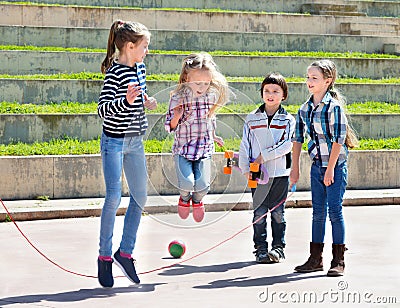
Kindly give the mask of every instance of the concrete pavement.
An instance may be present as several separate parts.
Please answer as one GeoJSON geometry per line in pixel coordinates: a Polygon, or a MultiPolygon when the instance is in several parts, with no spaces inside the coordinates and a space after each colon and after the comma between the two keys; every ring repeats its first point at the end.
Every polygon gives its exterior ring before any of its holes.
{"type": "MultiPolygon", "coordinates": [[[[293,307],[336,306],[340,303],[344,307],[400,307],[400,269],[398,256],[400,252],[398,218],[400,214],[400,207],[396,205],[385,205],[377,206],[360,203],[356,206],[348,206],[343,209],[346,222],[346,243],[349,249],[346,253],[346,275],[340,278],[325,277],[331,258],[330,248],[331,242],[330,223],[327,224],[326,247],[324,254],[325,271],[306,274],[293,273],[293,268],[307,260],[310,236],[311,208],[290,208],[286,209],[287,231],[286,261],[278,264],[255,264],[253,255],[251,222],[252,212],[247,210],[207,212],[203,224],[195,224],[191,217],[183,222],[176,214],[151,214],[143,216],[134,253],[142,284],[138,287],[132,286],[125,277],[115,279],[115,286],[110,289],[102,289],[95,278],[87,278],[68,273],[51,264],[30,247],[12,223],[0,223],[1,262],[0,267],[0,306],[9,308],[20,307],[141,307],[145,305],[149,307],[293,307]],[[186,242],[187,251],[182,259],[172,259],[167,252],[168,243],[176,238],[186,242]],[[238,235],[227,240],[242,230],[238,235]]],[[[20,228],[32,242],[50,259],[69,270],[86,275],[97,275],[96,261],[98,245],[99,217],[44,220],[17,222],[20,228]]],[[[120,215],[116,220],[114,239],[114,249],[118,248],[124,218],[120,215]]],[[[121,276],[119,269],[114,265],[114,275],[121,276]]],[[[4,202],[11,206],[12,202],[4,202]]]]}
{"type": "MultiPolygon", "coordinates": [[[[387,190],[347,191],[345,197],[346,242],[349,250],[346,254],[346,275],[341,278],[329,278],[325,276],[331,258],[330,247],[331,240],[330,223],[327,224],[325,257],[325,271],[307,274],[293,273],[293,267],[307,260],[311,219],[310,192],[297,192],[290,196],[286,209],[287,235],[286,261],[278,264],[266,265],[255,264],[252,252],[251,199],[250,194],[236,195],[207,195],[207,211],[205,219],[201,224],[195,223],[191,216],[186,220],[181,220],[176,213],[176,196],[149,197],[138,235],[134,256],[138,260],[137,268],[143,283],[138,287],[132,286],[118,268],[114,266],[115,284],[112,289],[102,289],[95,278],[88,278],[66,272],[48,261],[29,245],[12,223],[0,223],[1,262],[0,267],[0,307],[107,307],[115,305],[122,307],[133,307],[147,305],[154,307],[234,307],[283,306],[292,307],[296,305],[309,307],[341,304],[358,307],[399,307],[400,303],[399,229],[397,219],[400,213],[400,189],[387,190]],[[175,239],[184,240],[188,252],[180,259],[173,259],[167,252],[168,243],[175,239]]],[[[96,267],[99,221],[96,216],[100,213],[103,199],[75,199],[40,201],[27,200],[13,201],[3,201],[16,220],[18,225],[31,242],[51,260],[67,270],[83,275],[97,276],[96,267]],[[48,219],[49,218],[87,217],[70,219],[48,219]]],[[[119,216],[116,221],[114,243],[116,249],[122,233],[123,217],[119,216]]],[[[120,215],[124,212],[129,198],[123,198],[120,215]]],[[[5,212],[2,208],[1,213],[4,222],[5,212]]]]}

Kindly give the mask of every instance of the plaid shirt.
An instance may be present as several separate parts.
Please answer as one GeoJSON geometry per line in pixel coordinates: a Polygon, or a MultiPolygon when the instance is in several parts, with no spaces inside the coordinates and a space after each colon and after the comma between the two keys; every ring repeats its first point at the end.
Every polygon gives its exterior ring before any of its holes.
{"type": "Polygon", "coordinates": [[[189,88],[185,88],[181,93],[176,93],[171,96],[169,110],[166,115],[165,128],[168,132],[175,132],[174,142],[171,153],[180,155],[189,160],[196,160],[209,157],[214,153],[214,140],[213,136],[216,126],[216,119],[214,115],[211,119],[208,116],[209,110],[215,103],[217,99],[216,93],[209,92],[199,97],[192,98],[192,93],[189,88]],[[177,127],[173,130],[170,127],[170,123],[175,114],[173,110],[177,105],[182,105],[184,109],[183,115],[179,120],[177,127]]]}
{"type": "Polygon", "coordinates": [[[347,160],[348,150],[345,144],[347,121],[344,111],[338,101],[333,98],[329,92],[324,97],[321,103],[315,107],[311,99],[301,106],[297,114],[295,136],[293,140],[300,143],[304,143],[304,134],[306,133],[310,138],[308,145],[308,152],[312,160],[316,159],[320,159],[323,167],[327,167],[332,146],[332,143],[335,142],[342,145],[337,164],[339,164],[347,160]]]}

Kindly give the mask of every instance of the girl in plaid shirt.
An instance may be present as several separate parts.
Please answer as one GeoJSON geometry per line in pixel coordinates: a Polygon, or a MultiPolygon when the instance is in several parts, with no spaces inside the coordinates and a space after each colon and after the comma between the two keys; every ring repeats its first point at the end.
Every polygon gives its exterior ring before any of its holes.
{"type": "Polygon", "coordinates": [[[345,229],[342,208],[343,197],[347,184],[347,164],[348,148],[356,146],[357,140],[354,133],[347,123],[347,119],[343,109],[344,99],[334,88],[337,72],[335,64],[329,60],[321,60],[313,63],[308,67],[306,84],[311,95],[308,101],[301,106],[297,114],[295,136],[293,144],[293,164],[290,178],[292,186],[299,178],[299,162],[301,149],[305,133],[310,137],[308,144],[308,152],[313,162],[311,169],[311,186],[313,211],[312,224],[312,241],[310,245],[310,256],[306,263],[295,268],[296,272],[310,272],[323,270],[322,254],[324,243],[326,217],[328,213],[331,222],[333,242],[332,247],[333,258],[327,276],[340,276],[344,274],[345,229]]]}
{"type": "Polygon", "coordinates": [[[177,174],[180,197],[178,203],[178,215],[185,220],[189,215],[191,202],[193,209],[193,217],[196,222],[202,222],[205,210],[202,199],[209,192],[211,173],[211,157],[214,152],[214,141],[223,146],[223,139],[215,135],[216,123],[215,113],[218,108],[225,104],[228,97],[228,86],[225,77],[219,72],[216,64],[208,53],[196,53],[188,56],[184,59],[178,85],[171,95],[169,109],[166,116],[165,127],[168,132],[176,132],[172,149],[177,174]]]}

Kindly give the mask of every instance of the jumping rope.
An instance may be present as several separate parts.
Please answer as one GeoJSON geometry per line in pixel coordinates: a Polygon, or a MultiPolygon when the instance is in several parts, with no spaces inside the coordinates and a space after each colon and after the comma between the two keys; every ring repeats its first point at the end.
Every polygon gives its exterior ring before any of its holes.
{"type": "MultiPolygon", "coordinates": [[[[173,267],[177,265],[182,264],[198,257],[218,247],[231,240],[255,224],[265,217],[269,213],[270,213],[280,206],[288,199],[294,194],[296,188],[293,184],[290,194],[284,199],[253,222],[247,226],[241,229],[229,237],[222,241],[199,253],[193,256],[172,264],[160,267],[150,270],[138,273],[138,275],[141,275],[150,273],[173,267]]],[[[82,274],[65,268],[49,258],[38,248],[34,245],[19,227],[13,218],[11,214],[0,197],[0,201],[8,216],[15,226],[19,232],[25,239],[33,249],[34,249],[44,258],[49,262],[61,270],[71,274],[83,277],[90,278],[98,278],[97,276],[82,274]]],[[[126,276],[117,276],[113,278],[120,278],[126,276]]]]}

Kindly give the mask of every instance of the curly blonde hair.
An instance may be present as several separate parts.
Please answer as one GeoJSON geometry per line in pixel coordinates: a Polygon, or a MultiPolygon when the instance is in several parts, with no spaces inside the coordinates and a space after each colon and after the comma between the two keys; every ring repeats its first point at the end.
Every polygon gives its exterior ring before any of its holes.
{"type": "Polygon", "coordinates": [[[205,52],[195,53],[191,54],[184,58],[180,75],[178,85],[174,91],[172,91],[172,94],[178,93],[187,88],[185,84],[187,81],[187,77],[190,71],[197,70],[203,70],[211,72],[211,82],[210,87],[214,89],[218,94],[218,99],[216,103],[212,106],[209,112],[209,116],[214,115],[217,110],[224,105],[225,105],[229,98],[229,89],[228,84],[226,79],[220,72],[218,68],[211,55],[205,52]]]}

